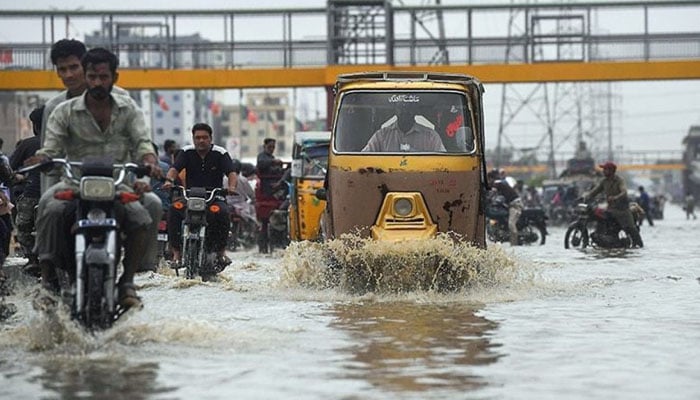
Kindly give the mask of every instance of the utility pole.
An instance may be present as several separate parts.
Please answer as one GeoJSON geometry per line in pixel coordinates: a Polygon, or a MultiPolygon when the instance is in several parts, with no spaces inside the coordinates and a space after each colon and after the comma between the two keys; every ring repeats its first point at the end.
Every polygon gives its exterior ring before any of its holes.
{"type": "MultiPolygon", "coordinates": [[[[556,82],[534,84],[502,84],[501,108],[496,151],[494,162],[498,168],[503,162],[504,146],[506,142],[515,150],[535,148],[540,150],[539,154],[546,157],[549,170],[549,176],[553,178],[557,176],[556,156],[561,153],[562,146],[567,144],[576,150],[585,132],[596,132],[585,127],[597,118],[589,109],[594,101],[590,96],[589,83],[556,82]],[[541,124],[539,140],[527,138],[523,139],[523,129],[518,125],[527,123],[529,117],[529,123],[541,124]],[[515,130],[522,139],[518,142],[514,136],[515,130]]],[[[534,0],[517,3],[512,1],[508,29],[508,44],[505,50],[505,63],[519,62],[526,63],[551,62],[584,62],[587,56],[585,45],[586,36],[590,34],[590,15],[572,13],[564,1],[561,7],[541,14],[537,11],[519,6],[537,2],[534,0]]]]}
{"type": "Polygon", "coordinates": [[[610,81],[607,84],[608,89],[607,92],[607,150],[608,157],[607,155],[608,160],[613,160],[612,135],[613,137],[612,120],[612,85],[610,81]]]}

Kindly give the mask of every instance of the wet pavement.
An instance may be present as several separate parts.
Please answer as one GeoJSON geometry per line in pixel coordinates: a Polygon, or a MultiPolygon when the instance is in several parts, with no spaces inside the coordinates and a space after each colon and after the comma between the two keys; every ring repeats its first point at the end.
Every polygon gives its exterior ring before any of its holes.
{"type": "MultiPolygon", "coordinates": [[[[16,312],[0,323],[0,398],[219,399],[301,398],[306,399],[531,399],[554,398],[581,399],[700,399],[700,256],[700,221],[688,221],[678,206],[668,205],[665,218],[642,230],[646,248],[614,251],[563,249],[564,228],[553,227],[545,245],[520,247],[491,244],[486,252],[439,243],[397,247],[357,243],[347,246],[297,245],[271,255],[260,255],[253,251],[229,253],[234,262],[215,282],[188,281],[169,270],[139,275],[136,280],[145,304],[144,310],[127,313],[111,330],[92,335],[78,328],[65,312],[39,313],[30,305],[39,287],[29,278],[13,274],[13,293],[4,302],[16,305],[16,312]],[[334,262],[345,263],[345,273],[328,273],[329,253],[334,262]],[[419,257],[428,257],[431,262],[417,262],[419,257]],[[439,281],[450,274],[450,282],[439,281]]],[[[9,270],[23,263],[22,259],[8,259],[9,270]]]]}

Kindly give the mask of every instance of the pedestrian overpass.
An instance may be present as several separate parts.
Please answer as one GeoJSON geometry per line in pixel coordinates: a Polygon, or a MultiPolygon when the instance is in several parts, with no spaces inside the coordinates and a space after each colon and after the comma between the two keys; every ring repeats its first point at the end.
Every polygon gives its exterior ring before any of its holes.
{"type": "Polygon", "coordinates": [[[629,2],[616,1],[583,3],[563,2],[491,5],[449,5],[394,6],[388,1],[353,2],[330,0],[324,8],[115,11],[62,10],[30,11],[0,10],[0,34],[17,39],[0,43],[0,90],[53,90],[62,88],[48,58],[51,43],[84,32],[84,41],[89,47],[102,46],[112,49],[120,56],[120,85],[128,89],[210,89],[332,86],[338,74],[371,70],[411,70],[464,73],[476,76],[485,83],[573,82],[685,79],[700,79],[700,3],[692,0],[629,2]]]}
{"type": "MultiPolygon", "coordinates": [[[[61,38],[75,37],[84,41],[88,47],[102,46],[113,50],[120,58],[119,86],[132,90],[223,89],[325,87],[328,94],[326,103],[329,110],[333,98],[330,89],[339,74],[373,70],[392,70],[463,73],[478,77],[483,83],[542,83],[700,79],[700,2],[694,0],[513,3],[497,5],[448,5],[395,6],[389,1],[359,1],[329,0],[325,8],[308,8],[188,10],[67,10],[25,11],[0,10],[0,37],[16,39],[0,43],[0,91],[62,90],[49,58],[50,45],[61,38]]],[[[620,163],[620,169],[682,170],[682,164],[650,162],[620,163]]]]}

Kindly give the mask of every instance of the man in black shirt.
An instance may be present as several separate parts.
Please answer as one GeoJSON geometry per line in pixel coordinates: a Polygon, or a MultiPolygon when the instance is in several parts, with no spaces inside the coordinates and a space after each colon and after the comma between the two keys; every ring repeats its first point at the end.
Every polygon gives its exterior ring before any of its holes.
{"type": "MultiPolygon", "coordinates": [[[[212,144],[212,128],[206,123],[196,123],[192,129],[193,144],[184,147],[167,173],[164,189],[171,188],[180,171],[186,170],[185,186],[188,190],[193,187],[202,187],[207,189],[222,188],[224,175],[228,177],[228,192],[235,192],[237,177],[232,160],[224,148],[212,144]]],[[[230,262],[225,254],[225,246],[228,235],[229,221],[228,209],[224,199],[217,199],[214,204],[218,205],[220,211],[216,213],[207,211],[207,220],[208,224],[206,242],[207,250],[217,252],[224,265],[230,262]]],[[[177,209],[171,205],[168,217],[168,238],[173,254],[173,258],[176,262],[180,260],[181,242],[181,227],[184,216],[184,209],[177,209]]]]}

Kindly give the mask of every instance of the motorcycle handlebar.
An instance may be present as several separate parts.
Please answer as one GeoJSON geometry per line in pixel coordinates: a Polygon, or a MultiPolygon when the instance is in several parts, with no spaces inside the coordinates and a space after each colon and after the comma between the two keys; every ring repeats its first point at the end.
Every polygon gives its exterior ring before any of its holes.
{"type": "MultiPolygon", "coordinates": [[[[16,172],[21,174],[29,172],[38,168],[42,173],[59,166],[62,166],[67,178],[75,183],[79,184],[80,180],[73,174],[73,168],[80,169],[87,164],[94,165],[94,163],[79,161],[71,161],[61,158],[53,158],[36,164],[19,168],[16,172]]],[[[150,173],[151,169],[148,165],[140,165],[133,163],[118,163],[116,164],[105,164],[105,167],[111,167],[112,170],[119,171],[119,175],[115,181],[115,185],[121,185],[129,172],[133,173],[139,177],[142,177],[150,173]]]]}
{"type": "MultiPolygon", "coordinates": [[[[224,196],[228,193],[228,189],[218,188],[211,189],[213,190],[204,189],[208,196],[205,198],[207,202],[210,202],[216,195],[220,195],[224,196]]],[[[171,190],[175,190],[181,193],[186,200],[190,199],[192,190],[193,188],[188,189],[183,186],[179,185],[173,185],[171,190]]]]}

